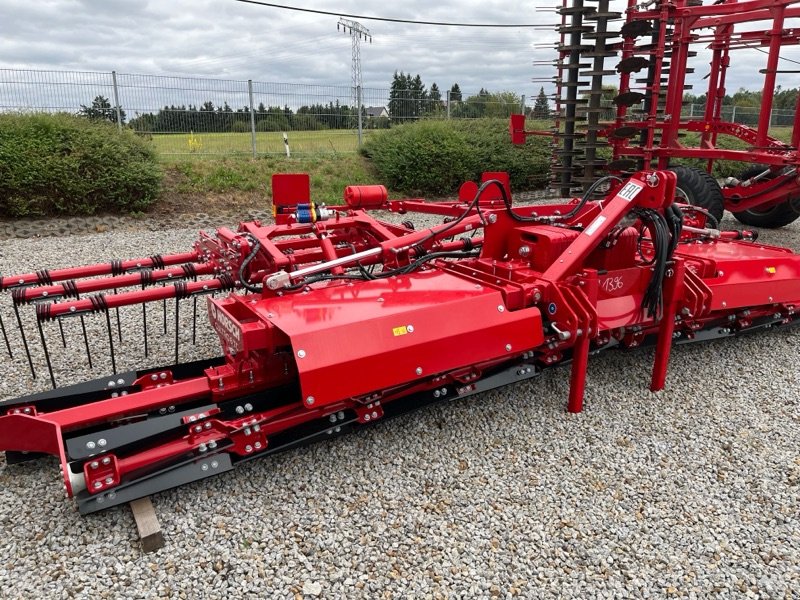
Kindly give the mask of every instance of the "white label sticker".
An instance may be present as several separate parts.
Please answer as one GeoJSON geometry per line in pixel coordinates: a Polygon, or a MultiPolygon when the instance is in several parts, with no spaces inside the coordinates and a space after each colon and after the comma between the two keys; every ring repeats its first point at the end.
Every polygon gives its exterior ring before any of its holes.
{"type": "Polygon", "coordinates": [[[598,216],[583,232],[588,236],[592,236],[596,231],[606,220],[606,216],[598,216]]]}
{"type": "Polygon", "coordinates": [[[644,186],[643,185],[633,181],[629,181],[618,193],[617,195],[623,198],[629,202],[631,201],[640,193],[644,186]]]}

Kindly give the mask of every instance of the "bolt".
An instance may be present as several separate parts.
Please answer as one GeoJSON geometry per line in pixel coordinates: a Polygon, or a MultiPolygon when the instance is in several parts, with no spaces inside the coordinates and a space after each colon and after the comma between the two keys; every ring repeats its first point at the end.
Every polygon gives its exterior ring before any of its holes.
{"type": "Polygon", "coordinates": [[[113,477],[110,477],[110,476],[105,479],[105,483],[108,485],[111,485],[113,482],[113,477]]]}
{"type": "Polygon", "coordinates": [[[724,300],[721,305],[723,309],[724,308],[728,305],[727,304],[724,300]]]}
{"type": "Polygon", "coordinates": [[[243,407],[240,405],[235,408],[235,412],[240,415],[244,413],[244,407],[243,407]]]}
{"type": "Polygon", "coordinates": [[[195,422],[197,419],[197,417],[193,415],[192,414],[189,418],[190,423],[191,422],[195,422]]]}
{"type": "Polygon", "coordinates": [[[305,358],[306,354],[306,352],[302,349],[301,349],[297,351],[297,356],[302,359],[303,358],[305,358]]]}
{"type": "Polygon", "coordinates": [[[200,452],[202,453],[207,451],[207,447],[206,444],[202,443],[198,446],[199,453],[200,452]]]}
{"type": "Polygon", "coordinates": [[[216,441],[212,440],[207,445],[209,449],[215,449],[217,445],[216,441]]]}
{"type": "Polygon", "coordinates": [[[105,465],[109,465],[111,462],[111,458],[107,456],[102,459],[102,464],[105,465]]]}
{"type": "Polygon", "coordinates": [[[251,445],[246,445],[245,449],[246,453],[248,453],[252,452],[253,449],[251,445]]]}
{"type": "Polygon", "coordinates": [[[370,418],[370,414],[365,414],[363,418],[364,418],[365,421],[369,421],[371,417],[370,418]]]}
{"type": "Polygon", "coordinates": [[[156,374],[152,374],[151,376],[151,380],[153,381],[157,381],[158,379],[158,375],[156,374]]]}
{"type": "Polygon", "coordinates": [[[414,326],[410,324],[406,327],[408,333],[413,333],[414,331],[414,326]]]}
{"type": "Polygon", "coordinates": [[[339,420],[343,420],[345,416],[345,415],[343,411],[339,411],[337,414],[339,420]]]}
{"type": "Polygon", "coordinates": [[[207,471],[209,467],[207,463],[203,463],[201,466],[201,468],[203,471],[207,471]]]}
{"type": "Polygon", "coordinates": [[[94,461],[90,463],[90,467],[93,469],[97,469],[99,467],[99,463],[96,461],[94,461]]]}
{"type": "Polygon", "coordinates": [[[115,385],[116,385],[114,381],[109,381],[107,385],[107,387],[115,387],[115,385]]]}
{"type": "Polygon", "coordinates": [[[117,385],[124,385],[125,382],[123,378],[119,378],[117,381],[117,385]]]}
{"type": "Polygon", "coordinates": [[[86,448],[90,450],[94,449],[96,446],[95,442],[93,441],[88,441],[86,444],[86,448]]]}
{"type": "Polygon", "coordinates": [[[335,423],[337,420],[336,414],[332,414],[329,416],[329,420],[331,423],[335,423]]]}
{"type": "Polygon", "coordinates": [[[218,461],[215,460],[211,462],[211,464],[212,468],[217,469],[219,465],[218,461]]]}
{"type": "Polygon", "coordinates": [[[94,488],[97,489],[101,488],[103,484],[99,481],[95,481],[93,485],[94,488]]]}
{"type": "Polygon", "coordinates": [[[502,305],[498,305],[497,308],[498,312],[502,313],[503,311],[504,313],[505,307],[502,305]]]}
{"type": "Polygon", "coordinates": [[[248,412],[253,410],[253,405],[249,403],[248,403],[244,405],[245,410],[248,411],[248,412]]]}
{"type": "Polygon", "coordinates": [[[493,213],[488,216],[488,221],[491,225],[492,224],[496,223],[497,219],[497,215],[493,213]]]}
{"type": "Polygon", "coordinates": [[[447,389],[446,387],[442,387],[440,391],[442,396],[446,396],[447,394],[447,389]]]}
{"type": "Polygon", "coordinates": [[[513,349],[512,348],[511,344],[506,344],[505,349],[508,353],[509,352],[513,349]]]}
{"type": "Polygon", "coordinates": [[[258,423],[254,423],[252,429],[256,432],[260,431],[260,426],[258,423]]]}
{"type": "Polygon", "coordinates": [[[212,426],[213,425],[209,422],[207,422],[204,424],[204,428],[206,429],[210,429],[212,426]]]}
{"type": "Polygon", "coordinates": [[[378,418],[378,413],[375,411],[373,411],[372,414],[372,418],[374,419],[378,418]]]}
{"type": "Polygon", "coordinates": [[[261,448],[261,443],[259,442],[255,442],[254,444],[254,448],[257,450],[261,448]]]}
{"type": "Polygon", "coordinates": [[[526,245],[524,245],[520,247],[518,251],[520,256],[522,257],[526,257],[530,255],[530,247],[526,245]]]}
{"type": "Polygon", "coordinates": [[[415,370],[416,375],[422,375],[423,371],[424,370],[420,367],[417,367],[415,370]]]}
{"type": "Polygon", "coordinates": [[[247,427],[243,429],[245,437],[246,436],[250,436],[251,434],[251,429],[248,427],[247,427]]]}
{"type": "Polygon", "coordinates": [[[313,396],[308,396],[306,399],[306,403],[309,405],[313,405],[315,402],[315,397],[313,396]]]}
{"type": "Polygon", "coordinates": [[[167,377],[167,373],[165,372],[161,372],[159,376],[161,380],[165,380],[167,377]]]}

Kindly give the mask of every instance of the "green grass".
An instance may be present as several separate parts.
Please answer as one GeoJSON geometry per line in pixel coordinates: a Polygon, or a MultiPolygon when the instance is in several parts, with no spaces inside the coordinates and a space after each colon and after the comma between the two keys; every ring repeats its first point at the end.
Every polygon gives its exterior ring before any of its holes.
{"type": "Polygon", "coordinates": [[[271,197],[271,176],[275,173],[309,173],[312,199],[316,202],[342,203],[344,188],[349,185],[382,183],[367,159],[354,153],[349,154],[304,156],[289,158],[274,156],[261,157],[255,160],[244,160],[235,157],[212,160],[173,160],[164,163],[166,169],[173,172],[168,187],[174,192],[186,194],[197,193],[224,193],[238,191],[257,191],[271,197]]]}
{"type": "MultiPolygon", "coordinates": [[[[151,141],[153,147],[161,156],[174,155],[200,156],[209,155],[252,155],[251,134],[247,133],[199,133],[153,134],[151,141]]],[[[357,130],[321,130],[319,131],[291,131],[287,133],[292,154],[352,153],[358,149],[357,130]]],[[[269,154],[284,155],[285,151],[282,133],[276,132],[256,132],[256,145],[257,155],[269,154]]],[[[363,135],[365,139],[373,131],[364,131],[363,135]]]]}

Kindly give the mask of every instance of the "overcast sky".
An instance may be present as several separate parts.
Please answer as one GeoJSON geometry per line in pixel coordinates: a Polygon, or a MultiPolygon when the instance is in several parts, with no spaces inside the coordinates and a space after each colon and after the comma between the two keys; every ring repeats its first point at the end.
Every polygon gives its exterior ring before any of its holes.
{"type": "MultiPolygon", "coordinates": [[[[123,72],[239,79],[273,82],[349,85],[351,69],[351,38],[337,31],[337,18],[244,4],[230,0],[0,0],[0,67],[123,72]]],[[[552,76],[552,67],[532,65],[533,61],[553,59],[556,51],[545,46],[556,39],[552,29],[472,29],[407,25],[363,20],[373,35],[373,43],[361,44],[364,87],[388,87],[395,69],[420,74],[427,87],[434,81],[444,90],[456,81],[469,94],[484,86],[492,91],[509,90],[532,97],[542,84],[531,79],[552,76]]],[[[401,3],[369,2],[362,0],[280,0],[288,5],[360,14],[423,20],[553,25],[557,18],[553,12],[511,0],[407,0],[401,3]]],[[[764,56],[747,49],[729,74],[729,90],[739,87],[760,88],[764,56]]],[[[707,61],[698,57],[694,77],[698,94],[708,70],[707,61]]],[[[800,83],[794,74],[783,86],[794,87],[800,83]]],[[[556,5],[555,0],[540,0],[539,7],[556,5]]],[[[798,58],[796,47],[784,55],[798,58]]]]}

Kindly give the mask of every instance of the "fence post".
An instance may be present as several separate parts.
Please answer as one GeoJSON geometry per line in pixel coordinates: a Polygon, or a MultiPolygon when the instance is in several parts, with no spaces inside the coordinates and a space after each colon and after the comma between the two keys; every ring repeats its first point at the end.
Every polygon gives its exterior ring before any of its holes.
{"type": "Polygon", "coordinates": [[[450,90],[447,91],[446,100],[446,118],[449,120],[451,116],[450,99],[450,90]]]}
{"type": "Polygon", "coordinates": [[[250,113],[251,138],[252,154],[253,159],[257,158],[256,134],[255,121],[254,106],[253,91],[252,80],[248,80],[248,89],[250,113]]]}
{"type": "Polygon", "coordinates": [[[118,130],[122,131],[121,109],[119,99],[118,87],[117,80],[116,71],[112,71],[112,83],[117,122],[118,130]]]}
{"type": "Polygon", "coordinates": [[[736,105],[733,105],[732,109],[731,118],[731,122],[733,123],[737,122],[735,121],[736,113],[736,105]]]}
{"type": "Polygon", "coordinates": [[[774,112],[774,108],[771,108],[770,111],[768,127],[770,128],[773,127],[773,120],[774,112]]]}
{"type": "Polygon", "coordinates": [[[362,88],[359,84],[356,89],[357,103],[357,110],[358,118],[357,116],[358,130],[358,146],[361,147],[362,143],[362,133],[363,129],[362,116],[362,88]]]}
{"type": "Polygon", "coordinates": [[[521,114],[525,115],[526,109],[526,96],[522,94],[521,99],[521,114]]]}
{"type": "Polygon", "coordinates": [[[694,103],[690,104],[689,118],[691,118],[693,117],[693,113],[694,103]]]}

